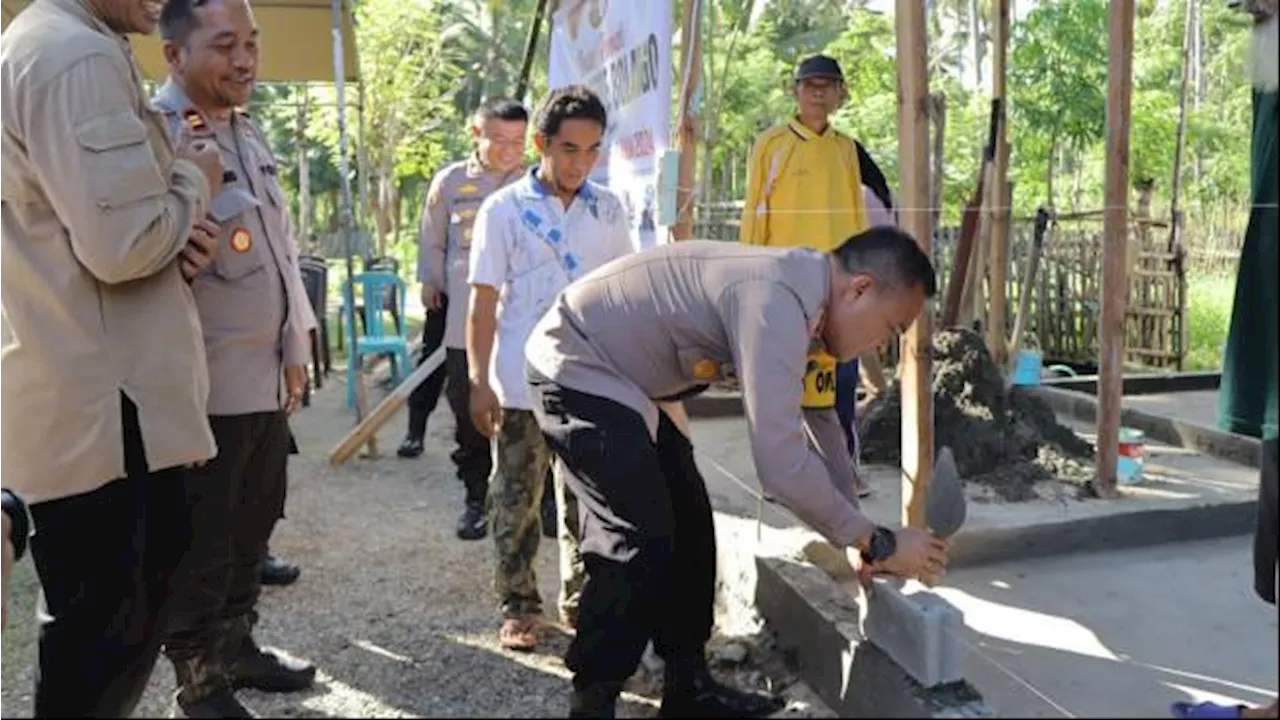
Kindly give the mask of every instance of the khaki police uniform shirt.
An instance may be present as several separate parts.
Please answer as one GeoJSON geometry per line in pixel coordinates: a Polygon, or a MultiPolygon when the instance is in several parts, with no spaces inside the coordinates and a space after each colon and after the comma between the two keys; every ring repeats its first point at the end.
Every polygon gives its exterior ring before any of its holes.
{"type": "Polygon", "coordinates": [[[612,262],[565,289],[535,329],[526,349],[529,366],[565,387],[615,400],[640,413],[656,438],[657,401],[671,399],[726,376],[731,368],[739,379],[754,459],[763,489],[832,541],[844,547],[871,531],[872,525],[860,512],[854,492],[854,470],[834,409],[801,411],[802,379],[831,285],[828,256],[815,250],[762,248],[710,241],[689,241],[657,248],[612,262]]]}
{"type": "Polygon", "coordinates": [[[198,115],[195,129],[186,119],[194,105],[172,78],[160,90],[152,102],[163,111],[174,137],[184,123],[192,136],[214,138],[220,148],[224,170],[231,170],[236,177],[224,179],[224,188],[242,187],[257,199],[259,204],[220,224],[219,246],[212,264],[191,282],[200,314],[210,374],[209,415],[237,415],[281,410],[287,394],[283,381],[283,365],[306,365],[309,353],[308,322],[314,322],[300,274],[297,249],[289,219],[288,205],[278,181],[278,164],[257,128],[245,113],[233,112],[229,120],[218,121],[198,115]]]}
{"type": "Polygon", "coordinates": [[[0,284],[5,330],[0,366],[3,435],[0,450],[6,484],[33,503],[89,492],[124,474],[120,393],[135,402],[149,469],[158,470],[208,459],[217,451],[206,417],[208,378],[195,301],[174,260],[188,241],[193,220],[206,214],[210,188],[197,167],[176,157],[160,116],[149,107],[129,45],[75,0],[43,0],[25,9],[6,30],[0,50],[0,114],[3,124],[3,162],[0,284]]]}
{"type": "Polygon", "coordinates": [[[476,157],[466,161],[454,163],[440,170],[432,180],[423,210],[419,235],[418,280],[447,295],[449,299],[444,336],[445,348],[465,349],[465,324],[470,298],[470,286],[467,280],[475,218],[482,202],[495,191],[522,177],[523,169],[519,167],[505,174],[487,170],[476,157]]]}

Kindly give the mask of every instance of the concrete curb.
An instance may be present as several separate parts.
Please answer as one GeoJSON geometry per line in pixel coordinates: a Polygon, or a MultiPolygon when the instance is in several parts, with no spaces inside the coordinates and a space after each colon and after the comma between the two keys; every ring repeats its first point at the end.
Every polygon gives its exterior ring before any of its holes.
{"type": "MultiPolygon", "coordinates": [[[[1154,440],[1246,466],[1261,468],[1261,442],[1256,439],[1177,419],[1156,415],[1133,408],[1123,408],[1121,412],[1122,425],[1140,430],[1154,440]]],[[[1032,393],[1046,401],[1055,412],[1092,423],[1097,417],[1097,400],[1095,396],[1081,391],[1045,386],[1030,388],[1032,393]]]]}
{"type": "MultiPolygon", "coordinates": [[[[1123,394],[1128,395],[1143,395],[1174,392],[1218,389],[1220,385],[1220,373],[1214,372],[1176,373],[1128,376],[1123,379],[1123,394]]],[[[714,418],[718,417],[739,416],[744,414],[740,393],[724,391],[714,391],[698,395],[683,401],[690,417],[714,418]]],[[[1098,376],[1082,376],[1071,378],[1046,378],[1041,387],[1083,392],[1092,395],[1096,394],[1098,376]]]]}
{"type": "MultiPolygon", "coordinates": [[[[1191,372],[1135,375],[1122,377],[1122,394],[1128,396],[1193,391],[1215,390],[1220,387],[1221,374],[1217,372],[1191,372]]],[[[1068,378],[1047,378],[1042,381],[1042,386],[1085,392],[1096,396],[1098,377],[1094,375],[1068,378]]]]}
{"type": "Polygon", "coordinates": [[[914,681],[906,671],[860,633],[858,602],[820,569],[806,563],[789,562],[778,558],[757,557],[756,605],[767,624],[775,633],[780,646],[795,659],[799,675],[839,717],[922,718],[995,717],[976,690],[964,680],[927,689],[914,681]]]}
{"type": "Polygon", "coordinates": [[[1252,501],[1207,505],[1176,509],[1136,511],[1017,527],[965,528],[949,539],[948,568],[973,567],[1017,560],[1096,551],[1104,551],[1243,535],[1253,532],[1257,503],[1252,501]]]}

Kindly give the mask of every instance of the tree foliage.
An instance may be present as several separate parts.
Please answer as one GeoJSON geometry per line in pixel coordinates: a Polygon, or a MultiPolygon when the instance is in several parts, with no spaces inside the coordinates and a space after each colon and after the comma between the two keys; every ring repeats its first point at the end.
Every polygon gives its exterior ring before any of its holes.
{"type": "MultiPolygon", "coordinates": [[[[536,0],[358,0],[357,37],[364,80],[364,129],[357,133],[354,88],[349,89],[353,172],[362,172],[369,213],[387,237],[409,247],[427,178],[443,164],[469,152],[468,118],[480,101],[514,92],[536,0]]],[[[832,122],[867,145],[893,183],[897,180],[897,67],[893,19],[874,0],[704,0],[704,107],[699,194],[702,200],[731,200],[741,196],[747,154],[757,134],[794,112],[789,80],[799,59],[823,51],[841,61],[851,97],[832,122]]],[[[1049,200],[1062,209],[1101,206],[1107,65],[1107,0],[1017,0],[1008,61],[1010,169],[1016,214],[1025,215],[1049,200]]],[[[1183,181],[1184,206],[1238,204],[1247,199],[1250,95],[1242,64],[1248,36],[1245,18],[1213,0],[1198,0],[1183,181]]],[[[991,0],[929,0],[930,91],[947,96],[942,198],[944,222],[954,222],[974,186],[990,104],[991,0]]],[[[1131,177],[1156,181],[1155,209],[1166,208],[1176,138],[1186,6],[1183,0],[1141,0],[1136,24],[1131,142],[1131,177]]],[[[315,102],[303,134],[320,227],[326,227],[336,205],[336,128],[332,90],[314,87],[307,91],[315,102]]],[[[300,89],[264,89],[258,100],[277,151],[292,169],[285,180],[297,188],[297,163],[293,161],[300,89]]],[[[534,103],[546,92],[549,31],[543,25],[526,102],[534,103]]],[[[677,29],[684,0],[671,0],[677,29]]],[[[681,87],[677,61],[673,94],[681,87]]]]}

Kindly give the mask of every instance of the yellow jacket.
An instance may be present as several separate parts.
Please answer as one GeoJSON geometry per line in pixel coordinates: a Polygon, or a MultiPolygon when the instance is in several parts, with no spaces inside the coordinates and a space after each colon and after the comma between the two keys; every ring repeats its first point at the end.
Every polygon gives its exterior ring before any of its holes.
{"type": "Polygon", "coordinates": [[[803,246],[828,252],[867,227],[858,153],[853,139],[830,126],[821,134],[815,133],[795,118],[765,132],[754,145],[748,167],[747,187],[741,221],[740,241],[747,244],[775,246],[803,246]]]}

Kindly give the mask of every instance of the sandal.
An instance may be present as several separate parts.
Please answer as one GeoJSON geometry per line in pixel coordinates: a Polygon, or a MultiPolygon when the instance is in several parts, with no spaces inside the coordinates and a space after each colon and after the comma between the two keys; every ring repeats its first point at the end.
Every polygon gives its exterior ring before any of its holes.
{"type": "Polygon", "coordinates": [[[503,648],[524,652],[531,652],[536,648],[538,632],[538,624],[536,620],[531,618],[509,618],[504,620],[500,633],[500,643],[503,648]]]}
{"type": "Polygon", "coordinates": [[[1189,720],[1239,718],[1244,707],[1239,705],[1227,706],[1209,702],[1194,703],[1186,702],[1176,702],[1171,707],[1172,714],[1177,718],[1181,718],[1189,720]]]}

